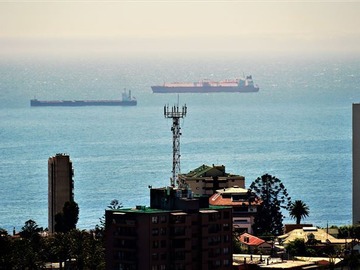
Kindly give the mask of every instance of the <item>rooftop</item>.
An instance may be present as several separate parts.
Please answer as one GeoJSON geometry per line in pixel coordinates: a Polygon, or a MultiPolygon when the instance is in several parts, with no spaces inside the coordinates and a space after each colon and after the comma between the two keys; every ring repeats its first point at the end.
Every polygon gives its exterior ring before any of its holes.
{"type": "MultiPolygon", "coordinates": [[[[172,213],[187,214],[182,210],[166,210],[154,208],[152,208],[144,206],[137,206],[134,208],[129,208],[111,209],[107,209],[107,211],[111,211],[115,214],[134,213],[150,214],[159,213],[172,213]]],[[[216,212],[217,208],[218,209],[230,208],[226,206],[209,206],[209,208],[201,208],[200,207],[199,212],[203,213],[210,212],[216,212]]]]}
{"type": "Polygon", "coordinates": [[[225,166],[223,165],[215,165],[209,166],[204,164],[189,172],[184,174],[180,174],[179,176],[190,178],[210,177],[215,177],[213,176],[222,177],[240,177],[244,178],[243,176],[231,174],[225,172],[225,166]]]}
{"type": "Polygon", "coordinates": [[[279,239],[282,239],[285,245],[292,241],[296,239],[302,239],[306,242],[310,239],[314,239],[321,242],[321,243],[340,244],[344,244],[348,241],[345,239],[338,239],[327,233],[325,230],[314,227],[305,227],[301,229],[295,229],[291,231],[286,234],[279,236],[279,239]]]}

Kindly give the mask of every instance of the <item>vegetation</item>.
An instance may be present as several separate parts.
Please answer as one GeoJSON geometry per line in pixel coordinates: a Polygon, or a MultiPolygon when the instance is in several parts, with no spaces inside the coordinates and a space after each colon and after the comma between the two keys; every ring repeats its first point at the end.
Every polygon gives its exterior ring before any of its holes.
{"type": "MultiPolygon", "coordinates": [[[[99,217],[100,224],[99,224],[95,226],[95,230],[94,232],[96,237],[100,239],[102,239],[104,235],[105,225],[105,213],[100,219],[99,217]]],[[[107,209],[119,209],[123,207],[121,203],[116,199],[113,199],[107,207],[107,209]]]]}
{"type": "MultiPolygon", "coordinates": [[[[64,204],[63,212],[57,215],[57,232],[49,236],[46,230],[38,226],[34,220],[27,220],[18,235],[11,236],[5,229],[0,228],[0,269],[4,270],[17,269],[41,269],[45,268],[46,263],[59,263],[60,269],[97,270],[104,270],[105,266],[103,234],[105,221],[105,215],[100,220],[101,225],[96,225],[95,229],[88,231],[75,229],[78,220],[79,210],[78,206],[76,202],[68,202],[64,204]]],[[[109,209],[119,209],[123,206],[118,200],[113,199],[107,207],[109,209]]]]}
{"type": "Polygon", "coordinates": [[[338,228],[338,233],[339,231],[338,238],[358,239],[360,239],[360,225],[354,226],[350,225],[352,226],[342,226],[338,227],[334,226],[330,228],[338,228]]]}
{"type": "Polygon", "coordinates": [[[268,174],[262,176],[257,178],[250,186],[250,192],[254,193],[258,197],[263,201],[263,203],[254,222],[253,228],[255,235],[261,236],[262,238],[266,238],[266,236],[276,236],[282,234],[283,230],[283,226],[282,222],[284,217],[280,209],[289,209],[291,202],[291,198],[289,197],[286,189],[282,182],[277,178],[268,174]]]}
{"type": "Polygon", "coordinates": [[[295,202],[292,202],[290,206],[289,211],[290,217],[295,219],[297,224],[299,225],[301,222],[301,220],[309,215],[309,208],[303,201],[299,200],[295,200],[295,202]]]}
{"type": "Polygon", "coordinates": [[[64,204],[63,210],[62,212],[55,215],[55,231],[57,232],[61,232],[65,233],[70,231],[74,229],[76,229],[76,225],[78,221],[79,212],[79,208],[77,203],[73,201],[69,201],[64,204]]]}
{"type": "Polygon", "coordinates": [[[84,269],[95,270],[100,270],[105,269],[105,265],[103,244],[102,240],[96,239],[93,233],[88,231],[73,229],[66,233],[58,232],[50,236],[44,236],[45,231],[41,228],[37,226],[36,222],[32,220],[28,220],[22,228],[18,237],[11,237],[4,229],[0,229],[0,269],[39,269],[44,268],[47,262],[55,262],[59,263],[61,269],[71,263],[71,268],[80,270],[84,269]]]}

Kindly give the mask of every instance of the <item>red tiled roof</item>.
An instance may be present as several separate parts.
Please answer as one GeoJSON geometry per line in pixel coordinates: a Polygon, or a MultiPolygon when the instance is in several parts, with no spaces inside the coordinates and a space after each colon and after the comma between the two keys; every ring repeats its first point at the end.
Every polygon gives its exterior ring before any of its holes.
{"type": "Polygon", "coordinates": [[[258,246],[265,242],[265,240],[263,240],[257,237],[247,233],[243,233],[245,234],[240,235],[239,240],[241,242],[244,244],[251,246],[258,246]]]}
{"type": "MultiPolygon", "coordinates": [[[[249,205],[249,202],[247,201],[232,201],[232,199],[230,198],[223,198],[221,194],[220,193],[216,193],[209,198],[209,203],[210,205],[227,206],[236,206],[249,205]]],[[[252,205],[260,205],[260,201],[256,199],[255,200],[255,201],[250,204],[252,205]]]]}

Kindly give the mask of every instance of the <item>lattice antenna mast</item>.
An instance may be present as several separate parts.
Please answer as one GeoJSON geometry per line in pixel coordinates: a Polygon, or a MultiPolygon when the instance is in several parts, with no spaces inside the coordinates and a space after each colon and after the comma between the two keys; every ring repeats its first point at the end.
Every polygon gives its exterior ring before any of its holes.
{"type": "Polygon", "coordinates": [[[171,130],[173,134],[173,159],[172,176],[170,180],[172,188],[173,187],[175,187],[175,183],[179,185],[178,176],[180,172],[180,138],[181,134],[180,130],[181,130],[180,126],[179,119],[185,117],[187,112],[187,108],[186,105],[182,106],[181,110],[179,110],[179,106],[177,105],[170,108],[168,107],[170,106],[164,106],[164,114],[165,118],[172,118],[173,120],[173,124],[171,128],[171,130]]]}

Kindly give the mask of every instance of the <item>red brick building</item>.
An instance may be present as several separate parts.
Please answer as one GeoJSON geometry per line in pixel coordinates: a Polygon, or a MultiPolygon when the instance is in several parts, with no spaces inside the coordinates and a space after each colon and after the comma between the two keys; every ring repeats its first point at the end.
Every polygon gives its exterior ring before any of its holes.
{"type": "Polygon", "coordinates": [[[106,210],[106,228],[105,232],[106,244],[106,269],[143,270],[143,269],[158,270],[174,269],[178,270],[225,269],[232,269],[232,213],[231,208],[225,207],[209,206],[207,197],[193,198],[192,193],[187,190],[168,188],[151,189],[151,199],[150,207],[138,206],[132,209],[106,210]]]}

